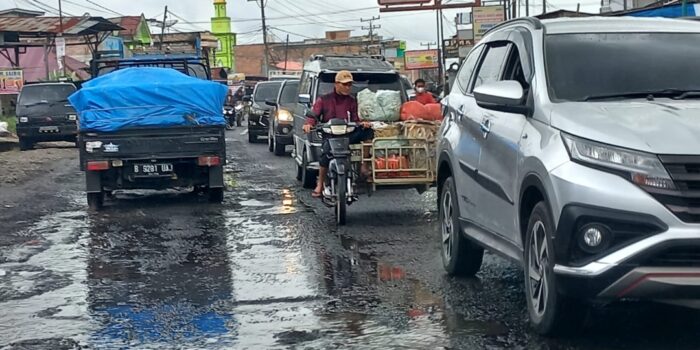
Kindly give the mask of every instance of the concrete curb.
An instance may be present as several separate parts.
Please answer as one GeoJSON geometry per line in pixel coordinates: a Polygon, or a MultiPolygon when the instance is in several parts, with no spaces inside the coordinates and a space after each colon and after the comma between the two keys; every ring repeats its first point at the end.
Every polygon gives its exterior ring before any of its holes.
{"type": "Polygon", "coordinates": [[[18,139],[14,138],[6,137],[0,137],[0,152],[5,152],[17,149],[19,148],[19,143],[18,139]]]}

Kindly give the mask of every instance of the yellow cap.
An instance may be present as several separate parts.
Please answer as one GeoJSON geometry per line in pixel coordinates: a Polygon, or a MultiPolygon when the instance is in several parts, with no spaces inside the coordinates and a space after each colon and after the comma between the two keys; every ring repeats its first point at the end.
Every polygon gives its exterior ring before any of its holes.
{"type": "Polygon", "coordinates": [[[340,83],[347,83],[352,82],[354,81],[351,72],[347,71],[348,70],[344,70],[338,72],[335,77],[335,82],[340,83]]]}

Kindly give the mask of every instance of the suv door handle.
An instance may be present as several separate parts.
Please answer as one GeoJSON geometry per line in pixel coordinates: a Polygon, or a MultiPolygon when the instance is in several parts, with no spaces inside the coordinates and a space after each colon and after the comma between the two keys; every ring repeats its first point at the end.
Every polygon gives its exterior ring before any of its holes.
{"type": "Polygon", "coordinates": [[[490,119],[486,118],[480,123],[480,128],[485,137],[487,137],[491,130],[491,123],[490,119]]]}
{"type": "Polygon", "coordinates": [[[457,115],[459,123],[460,121],[461,123],[464,116],[464,110],[465,106],[463,105],[461,105],[458,109],[457,115]]]}

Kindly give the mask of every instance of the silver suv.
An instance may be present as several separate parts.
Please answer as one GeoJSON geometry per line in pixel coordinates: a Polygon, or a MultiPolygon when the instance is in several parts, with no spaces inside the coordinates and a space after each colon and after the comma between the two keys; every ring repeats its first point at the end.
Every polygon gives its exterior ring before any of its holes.
{"type": "Polygon", "coordinates": [[[616,18],[565,19],[545,21],[528,18],[507,22],[492,29],[467,57],[458,73],[457,84],[444,102],[446,118],[440,132],[438,173],[443,265],[450,275],[474,275],[481,267],[484,248],[519,262],[525,274],[525,289],[531,325],[540,333],[551,334],[578,326],[587,300],[643,299],[676,301],[700,298],[700,72],[694,60],[700,56],[700,23],[688,20],[616,18]]]}

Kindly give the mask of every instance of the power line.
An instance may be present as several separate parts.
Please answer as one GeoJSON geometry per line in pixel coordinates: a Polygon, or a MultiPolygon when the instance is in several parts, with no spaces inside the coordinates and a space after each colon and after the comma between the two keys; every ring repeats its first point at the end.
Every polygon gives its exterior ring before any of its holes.
{"type": "Polygon", "coordinates": [[[85,0],[89,3],[92,4],[117,15],[124,17],[125,15],[116,11],[113,10],[93,1],[94,0],[85,0]]]}
{"type": "MultiPolygon", "coordinates": [[[[340,10],[336,10],[327,12],[308,14],[301,15],[299,16],[295,16],[295,20],[301,17],[312,17],[322,15],[345,14],[349,12],[357,12],[371,10],[377,11],[377,7],[366,7],[364,8],[360,8],[338,11],[340,10]]],[[[230,21],[238,23],[245,22],[260,21],[260,18],[232,18],[230,21]]],[[[273,20],[290,19],[290,16],[284,16],[280,17],[267,17],[266,20],[273,20]]],[[[203,21],[190,21],[190,23],[194,23],[201,24],[210,23],[210,21],[203,21]]]]}
{"type": "Polygon", "coordinates": [[[63,2],[68,3],[80,8],[81,10],[84,9],[100,12],[98,13],[110,13],[103,10],[92,7],[87,6],[83,4],[78,3],[70,0],[62,0],[63,2]]]}

